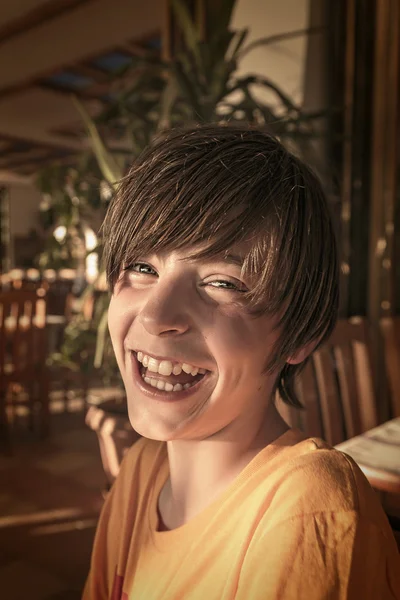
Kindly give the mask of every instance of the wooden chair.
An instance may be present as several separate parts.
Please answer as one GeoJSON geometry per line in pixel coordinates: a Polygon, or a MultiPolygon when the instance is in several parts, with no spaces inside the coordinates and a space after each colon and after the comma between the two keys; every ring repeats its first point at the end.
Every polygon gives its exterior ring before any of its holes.
{"type": "Polygon", "coordinates": [[[298,394],[304,410],[283,406],[282,400],[278,400],[280,412],[290,425],[298,427],[308,435],[324,438],[330,445],[334,445],[370,429],[378,424],[371,363],[369,352],[367,326],[365,320],[358,318],[348,320],[340,320],[328,341],[314,353],[299,376],[297,382],[298,394]]]}
{"type": "Polygon", "coordinates": [[[30,426],[34,426],[34,414],[38,404],[41,408],[41,434],[47,434],[49,426],[48,383],[46,364],[46,299],[45,290],[41,288],[35,291],[22,289],[0,292],[0,430],[2,440],[9,449],[10,441],[7,402],[8,397],[13,388],[18,387],[25,389],[28,393],[30,426]]]}
{"type": "Polygon", "coordinates": [[[390,391],[391,398],[392,418],[400,417],[400,317],[381,318],[381,329],[385,344],[385,357],[386,369],[390,391]]]}
{"type": "MultiPolygon", "coordinates": [[[[391,400],[392,418],[400,417],[400,317],[386,317],[381,319],[381,329],[385,344],[385,361],[391,400]]],[[[400,498],[396,495],[389,492],[382,494],[381,500],[391,522],[400,552],[400,498]]]]}
{"type": "Polygon", "coordinates": [[[68,319],[71,315],[71,309],[73,298],[72,290],[74,281],[70,279],[63,279],[59,278],[54,281],[43,281],[43,285],[46,289],[48,313],[52,315],[62,316],[68,319]]]}

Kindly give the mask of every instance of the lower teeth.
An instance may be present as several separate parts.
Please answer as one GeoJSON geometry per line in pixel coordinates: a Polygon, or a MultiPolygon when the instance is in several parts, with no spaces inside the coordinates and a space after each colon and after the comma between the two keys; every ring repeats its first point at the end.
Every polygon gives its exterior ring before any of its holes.
{"type": "Polygon", "coordinates": [[[184,388],[185,390],[193,386],[195,383],[187,383],[183,385],[179,383],[173,385],[170,383],[159,380],[142,375],[142,377],[147,384],[153,387],[162,391],[172,392],[182,391],[184,388]]]}

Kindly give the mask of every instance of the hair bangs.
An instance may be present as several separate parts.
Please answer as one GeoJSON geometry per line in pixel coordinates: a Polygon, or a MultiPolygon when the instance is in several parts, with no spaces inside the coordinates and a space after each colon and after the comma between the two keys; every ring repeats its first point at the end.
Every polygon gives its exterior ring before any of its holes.
{"type": "Polygon", "coordinates": [[[227,179],[227,163],[222,161],[201,161],[198,156],[196,161],[186,161],[184,168],[179,171],[175,169],[173,159],[153,173],[148,173],[146,178],[141,177],[140,165],[135,167],[121,183],[115,201],[111,204],[103,226],[104,237],[108,240],[105,255],[109,284],[112,289],[123,266],[153,253],[188,248],[188,257],[203,258],[219,255],[253,237],[260,224],[260,211],[262,212],[265,238],[265,217],[270,211],[274,185],[272,180],[259,176],[245,177],[231,174],[227,179]],[[260,206],[260,201],[254,201],[255,196],[259,198],[264,206],[260,206]],[[124,197],[124,202],[117,200],[124,197]]]}

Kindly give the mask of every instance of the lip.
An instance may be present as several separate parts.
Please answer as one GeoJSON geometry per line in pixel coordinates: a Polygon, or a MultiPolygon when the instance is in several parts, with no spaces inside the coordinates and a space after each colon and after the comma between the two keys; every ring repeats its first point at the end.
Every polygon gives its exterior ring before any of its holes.
{"type": "MultiPolygon", "coordinates": [[[[129,351],[130,363],[132,367],[133,377],[135,385],[137,386],[144,395],[151,399],[167,403],[183,401],[190,398],[206,383],[209,378],[210,373],[209,371],[196,383],[188,389],[174,392],[169,392],[158,390],[147,384],[144,381],[140,373],[139,367],[139,363],[134,352],[136,351],[129,351]]],[[[167,361],[172,359],[163,359],[167,361]]]]}

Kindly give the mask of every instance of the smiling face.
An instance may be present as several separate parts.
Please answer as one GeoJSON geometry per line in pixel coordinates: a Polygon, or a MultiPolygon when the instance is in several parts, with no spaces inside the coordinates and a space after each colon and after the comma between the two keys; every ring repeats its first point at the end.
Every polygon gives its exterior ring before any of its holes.
{"type": "Polygon", "coordinates": [[[247,404],[247,396],[266,398],[277,372],[279,393],[284,401],[299,407],[294,386],[300,349],[305,348],[302,356],[329,335],[335,323],[338,299],[338,270],[333,229],[322,187],[311,171],[271,136],[260,131],[235,127],[211,125],[164,134],[144,151],[121,182],[109,208],[103,227],[107,280],[114,295],[111,307],[110,321],[115,347],[130,400],[130,411],[136,427],[145,430],[153,423],[154,435],[193,435],[204,430],[206,435],[214,418],[216,431],[234,410],[247,404]],[[240,279],[240,266],[215,261],[215,257],[224,257],[227,249],[243,250],[243,271],[253,278],[248,295],[218,280],[225,277],[240,279]],[[160,393],[154,403],[144,401],[145,397],[156,398],[153,385],[178,387],[173,402],[160,393]],[[152,358],[150,373],[144,373],[123,349],[123,345],[136,351],[143,366],[152,358]],[[267,315],[279,315],[279,338],[272,353],[269,344],[276,334],[267,315]],[[188,378],[179,373],[179,364],[186,361],[193,373],[199,368],[208,370],[188,378]],[[151,264],[149,268],[132,267],[121,275],[123,265],[133,265],[139,261],[151,264]],[[265,365],[275,375],[270,379],[260,375],[265,365]],[[186,395],[178,388],[193,383],[186,395]],[[149,379],[137,382],[134,377],[136,373],[149,379]],[[188,261],[189,252],[195,252],[196,261],[188,261]]]}
{"type": "Polygon", "coordinates": [[[273,405],[270,401],[277,373],[264,373],[277,337],[274,319],[268,316],[255,317],[248,311],[244,295],[251,283],[243,279],[240,266],[235,258],[187,259],[187,252],[181,251],[144,257],[123,270],[115,286],[109,310],[109,327],[115,352],[127,393],[129,415],[133,428],[146,437],[161,440],[186,439],[203,439],[231,431],[232,436],[245,435],[258,430],[273,405]]]}

